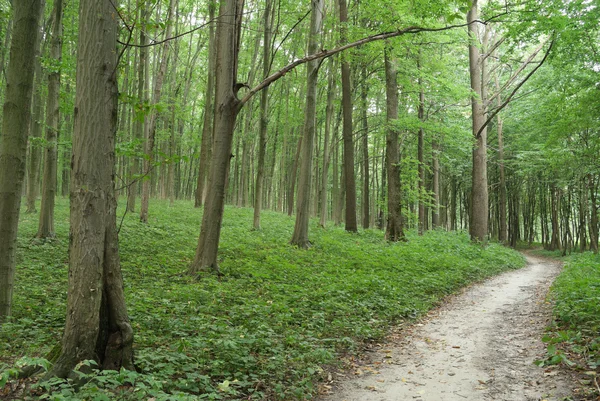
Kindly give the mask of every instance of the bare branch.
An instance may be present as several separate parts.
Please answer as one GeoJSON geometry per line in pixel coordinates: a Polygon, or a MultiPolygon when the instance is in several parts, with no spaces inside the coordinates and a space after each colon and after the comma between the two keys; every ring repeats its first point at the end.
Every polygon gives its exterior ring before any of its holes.
{"type": "Polygon", "coordinates": [[[502,104],[496,108],[496,109],[488,118],[482,126],[477,133],[475,137],[478,138],[480,137],[482,132],[493,119],[503,108],[507,106],[517,92],[527,81],[544,63],[548,57],[552,48],[554,43],[554,38],[550,43],[550,44],[543,58],[537,66],[520,82],[502,104]]]}
{"type": "MultiPolygon", "coordinates": [[[[467,27],[469,23],[450,25],[436,28],[412,26],[394,31],[382,33],[366,37],[339,47],[329,50],[323,50],[319,52],[294,61],[266,78],[256,86],[247,92],[239,103],[239,107],[241,107],[250,100],[253,96],[297,67],[314,60],[326,58],[349,49],[369,43],[374,42],[408,34],[415,34],[423,32],[438,32],[458,28],[467,27]]],[[[471,23],[482,23],[479,20],[471,23]]]]}

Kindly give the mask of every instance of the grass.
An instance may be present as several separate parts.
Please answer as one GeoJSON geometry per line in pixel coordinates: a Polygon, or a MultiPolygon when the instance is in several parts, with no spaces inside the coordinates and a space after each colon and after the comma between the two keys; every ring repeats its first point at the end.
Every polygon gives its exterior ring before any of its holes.
{"type": "MultiPolygon", "coordinates": [[[[128,309],[135,332],[136,359],[140,372],[93,372],[94,379],[79,388],[70,380],[38,384],[37,395],[49,399],[138,400],[247,400],[251,399],[292,400],[311,399],[316,392],[316,384],[324,375],[323,366],[340,364],[341,356],[358,352],[362,343],[381,339],[392,325],[421,315],[461,287],[508,269],[520,268],[524,263],[522,256],[495,243],[484,248],[470,243],[467,233],[432,231],[421,237],[409,232],[407,243],[388,244],[379,230],[367,230],[354,235],[332,226],[325,230],[317,228],[316,221],[311,222],[312,249],[300,250],[289,245],[294,219],[275,212],[262,212],[262,231],[251,231],[252,209],[226,208],[219,255],[223,279],[207,274],[197,280],[184,274],[195,252],[201,213],[188,202],[177,202],[171,207],[167,202],[155,201],[151,203],[149,225],[141,224],[135,214],[126,214],[120,235],[120,249],[128,309]]],[[[68,232],[68,205],[66,200],[58,199],[55,220],[58,241],[41,245],[31,241],[37,227],[37,215],[22,215],[20,230],[18,267],[14,301],[14,317],[0,329],[0,359],[9,374],[19,357],[25,363],[44,355],[60,340],[65,315],[68,232]]]]}
{"type": "Polygon", "coordinates": [[[554,323],[545,339],[549,344],[549,363],[556,363],[565,362],[570,365],[574,363],[568,359],[573,354],[583,366],[577,366],[589,371],[596,371],[600,366],[600,256],[587,252],[568,257],[563,271],[552,286],[551,294],[555,301],[554,314],[554,323]]]}

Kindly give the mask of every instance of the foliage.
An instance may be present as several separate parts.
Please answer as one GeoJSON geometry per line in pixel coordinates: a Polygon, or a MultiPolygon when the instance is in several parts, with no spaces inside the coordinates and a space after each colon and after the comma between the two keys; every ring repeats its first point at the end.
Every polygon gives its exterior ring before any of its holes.
{"type": "Polygon", "coordinates": [[[549,363],[558,363],[568,361],[561,350],[556,348],[556,344],[561,344],[565,349],[582,357],[585,363],[584,369],[597,370],[600,366],[600,256],[588,252],[571,256],[568,260],[562,273],[552,286],[552,296],[555,300],[554,315],[555,323],[544,340],[549,343],[549,363]]]}
{"type": "MultiPolygon", "coordinates": [[[[326,230],[313,229],[313,247],[306,252],[286,244],[293,228],[293,218],[271,212],[263,212],[263,231],[250,231],[251,209],[226,208],[223,230],[220,265],[225,276],[221,279],[207,273],[198,278],[184,275],[193,255],[201,213],[187,202],[176,202],[173,206],[157,200],[152,206],[154,212],[148,225],[139,223],[136,215],[126,214],[120,234],[120,247],[129,314],[135,331],[136,359],[140,372],[99,372],[89,366],[82,380],[43,382],[32,391],[49,399],[163,399],[175,400],[198,399],[306,399],[315,393],[315,384],[324,374],[323,366],[340,364],[340,354],[359,352],[361,342],[380,339],[391,325],[420,315],[462,286],[509,268],[519,268],[524,262],[519,254],[495,244],[484,248],[470,243],[467,234],[432,231],[421,237],[409,232],[409,243],[386,244],[381,231],[369,230],[353,235],[336,226],[326,230]]],[[[22,215],[14,316],[0,331],[0,356],[8,369],[21,356],[44,356],[59,340],[64,321],[67,272],[68,207],[66,200],[58,200],[56,218],[58,241],[39,245],[31,241],[37,221],[32,215],[22,215]]]]}

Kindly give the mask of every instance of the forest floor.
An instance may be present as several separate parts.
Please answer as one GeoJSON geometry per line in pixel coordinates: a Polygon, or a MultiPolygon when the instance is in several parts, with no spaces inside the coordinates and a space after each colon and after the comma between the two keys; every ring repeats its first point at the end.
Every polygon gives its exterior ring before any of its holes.
{"type": "Polygon", "coordinates": [[[527,255],[527,268],[508,272],[468,288],[458,295],[449,298],[447,303],[431,312],[417,324],[399,331],[388,338],[388,342],[374,347],[366,353],[364,359],[355,363],[350,371],[333,375],[331,389],[319,401],[373,401],[420,400],[424,401],[487,400],[506,401],[545,400],[571,400],[575,381],[555,366],[542,368],[533,363],[546,357],[546,345],[540,340],[551,318],[551,305],[546,298],[549,287],[561,270],[561,263],[527,255]]]}

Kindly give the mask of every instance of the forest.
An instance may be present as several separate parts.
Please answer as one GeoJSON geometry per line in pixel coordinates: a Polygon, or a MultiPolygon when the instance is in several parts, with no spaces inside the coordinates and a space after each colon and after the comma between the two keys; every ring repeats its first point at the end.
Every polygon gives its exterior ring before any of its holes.
{"type": "MultiPolygon", "coordinates": [[[[328,391],[334,370],[350,367],[368,344],[381,343],[391,329],[416,320],[467,285],[525,265],[522,249],[567,263],[551,290],[554,312],[545,364],[572,366],[573,354],[581,371],[597,372],[600,365],[600,259],[598,255],[600,192],[600,14],[597,0],[200,0],[0,0],[0,122],[0,396],[9,399],[96,400],[311,399],[328,391]]],[[[600,394],[595,374],[586,384],[600,394]]]]}

